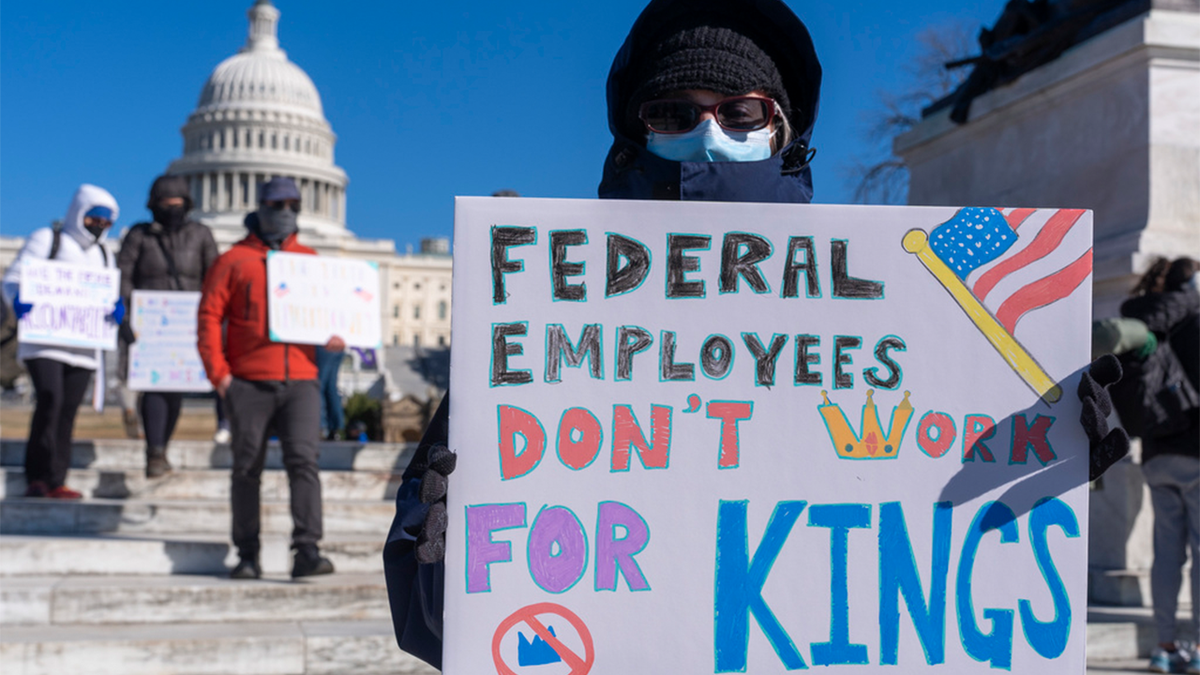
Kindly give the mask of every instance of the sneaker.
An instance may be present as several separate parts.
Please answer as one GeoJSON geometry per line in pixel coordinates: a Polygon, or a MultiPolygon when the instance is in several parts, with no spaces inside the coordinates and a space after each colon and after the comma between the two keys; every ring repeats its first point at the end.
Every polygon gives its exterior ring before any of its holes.
{"type": "Polygon", "coordinates": [[[243,558],[239,562],[231,572],[229,577],[232,579],[244,580],[261,578],[262,573],[261,568],[257,560],[253,559],[243,558]]]}
{"type": "Polygon", "coordinates": [[[333,574],[334,570],[332,562],[327,558],[320,556],[319,551],[315,546],[298,548],[295,554],[291,578],[298,578],[310,576],[333,574]]]}
{"type": "Polygon", "coordinates": [[[1176,665],[1181,666],[1186,655],[1177,650],[1169,651],[1160,646],[1156,646],[1151,654],[1148,670],[1155,673],[1168,673],[1183,672],[1176,669],[1176,665]]]}
{"type": "Polygon", "coordinates": [[[48,491],[45,495],[46,497],[54,499],[75,500],[82,499],[83,496],[81,492],[69,488],[65,486],[60,486],[48,491]]]}
{"type": "Polygon", "coordinates": [[[49,488],[44,481],[39,481],[35,480],[28,483],[24,496],[26,497],[39,498],[46,497],[49,492],[49,488]]]}
{"type": "Polygon", "coordinates": [[[228,444],[231,440],[231,433],[229,429],[221,426],[215,433],[213,437],[213,442],[220,444],[228,444]]]}

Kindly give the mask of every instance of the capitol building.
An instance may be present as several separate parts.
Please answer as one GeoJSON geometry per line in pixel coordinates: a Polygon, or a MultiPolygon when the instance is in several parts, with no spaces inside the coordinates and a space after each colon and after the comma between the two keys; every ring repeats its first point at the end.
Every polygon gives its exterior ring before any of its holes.
{"type": "MultiPolygon", "coordinates": [[[[357,258],[377,262],[381,278],[382,335],[386,344],[431,347],[450,346],[451,261],[447,239],[424,239],[418,252],[397,253],[394,241],[357,238],[346,224],[348,174],[335,163],[336,134],[325,117],[318,89],[306,73],[287,58],[276,33],[281,12],[267,0],[258,0],[248,12],[249,28],[246,43],[238,52],[218,64],[204,84],[196,106],[182,128],[183,154],[166,168],[166,173],[187,177],[195,207],[190,217],[209,226],[222,252],[246,236],[243,219],[258,206],[257,188],[276,175],[294,179],[302,195],[299,240],[322,255],[357,258]]],[[[24,241],[19,237],[0,237],[0,267],[7,267],[24,241]]]]}

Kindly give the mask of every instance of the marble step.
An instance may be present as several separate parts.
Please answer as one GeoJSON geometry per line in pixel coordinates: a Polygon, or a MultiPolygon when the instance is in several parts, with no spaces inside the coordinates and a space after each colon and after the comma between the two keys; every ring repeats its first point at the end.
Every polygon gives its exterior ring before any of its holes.
{"type": "MultiPolygon", "coordinates": [[[[40,536],[18,535],[0,537],[0,577],[68,575],[141,575],[224,574],[237,563],[238,557],[227,532],[204,535],[144,537],[115,535],[83,536],[40,536]]],[[[339,572],[356,573],[381,573],[385,533],[329,536],[320,543],[323,555],[329,557],[339,572]]],[[[284,535],[263,536],[260,562],[266,574],[286,574],[290,572],[292,559],[289,536],[284,535]]]]}
{"type": "MultiPolygon", "coordinates": [[[[403,471],[415,450],[416,444],[359,443],[355,442],[321,442],[319,463],[322,470],[403,471]]],[[[108,470],[145,470],[145,450],[143,441],[127,440],[77,440],[72,447],[71,467],[108,470]]],[[[233,463],[229,446],[206,441],[174,441],[168,447],[168,460],[178,469],[229,469],[233,463]]],[[[0,466],[23,467],[25,451],[25,439],[1,439],[0,444],[0,466]]],[[[278,443],[270,443],[265,466],[270,469],[283,469],[282,453],[278,443]]]]}
{"type": "MultiPolygon", "coordinates": [[[[229,530],[231,519],[229,503],[223,500],[175,500],[165,499],[132,500],[86,499],[77,501],[16,498],[0,501],[0,534],[70,535],[110,533],[156,535],[161,534],[181,535],[224,532],[229,530]]],[[[328,535],[358,533],[386,536],[395,512],[394,501],[381,499],[370,501],[323,501],[324,532],[328,535]]],[[[263,500],[262,505],[262,533],[267,534],[289,534],[293,528],[288,502],[263,500]]]]}
{"type": "MultiPolygon", "coordinates": [[[[151,479],[146,478],[142,469],[73,469],[68,472],[66,485],[83,493],[86,497],[112,499],[140,499],[229,500],[230,470],[202,469],[177,470],[163,477],[151,479]]],[[[321,471],[323,500],[393,500],[401,482],[401,474],[396,472],[359,470],[355,471],[321,471]]],[[[287,500],[289,492],[286,471],[276,469],[265,471],[262,476],[262,496],[264,500],[287,500]]],[[[0,498],[23,497],[26,485],[23,468],[3,468],[3,480],[0,484],[0,498]]]]}
{"type": "Polygon", "coordinates": [[[0,634],[0,658],[5,675],[60,675],[64,673],[87,673],[91,675],[257,675],[340,675],[351,673],[366,675],[435,675],[438,671],[397,649],[390,620],[322,622],[284,622],[241,624],[167,624],[124,626],[55,626],[7,627],[0,634]]]}
{"type": "Polygon", "coordinates": [[[259,580],[232,580],[224,576],[197,575],[94,577],[77,576],[7,577],[0,588],[0,625],[75,625],[251,622],[278,621],[282,616],[294,621],[335,621],[386,620],[390,617],[387,593],[382,573],[366,574],[340,573],[292,581],[287,575],[269,575],[259,580]]]}
{"type": "MultiPolygon", "coordinates": [[[[1088,609],[1087,659],[1099,661],[1148,658],[1157,641],[1152,609],[1146,607],[1116,607],[1092,605],[1088,609]]],[[[1190,605],[1180,604],[1177,619],[1181,626],[1190,624],[1190,605]]]]}
{"type": "MultiPolygon", "coordinates": [[[[1089,601],[1097,604],[1124,607],[1147,607],[1151,605],[1150,571],[1146,569],[1136,570],[1115,570],[1089,569],[1088,584],[1088,595],[1089,601]]],[[[1190,583],[1190,562],[1183,567],[1183,582],[1180,587],[1178,598],[1179,603],[1189,603],[1191,598],[1190,583]]]]}

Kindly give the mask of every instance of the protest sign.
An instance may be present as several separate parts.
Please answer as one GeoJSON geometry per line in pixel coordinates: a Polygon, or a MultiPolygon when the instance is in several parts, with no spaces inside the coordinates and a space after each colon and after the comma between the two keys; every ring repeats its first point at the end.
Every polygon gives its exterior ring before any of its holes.
{"type": "Polygon", "coordinates": [[[118,326],[107,318],[113,311],[120,290],[120,271],[114,268],[97,268],[47,260],[23,259],[21,270],[20,293],[21,301],[34,306],[18,323],[18,338],[21,342],[55,346],[115,350],[118,326]]]}
{"type": "Polygon", "coordinates": [[[138,338],[129,348],[127,387],[133,391],[205,392],[212,390],[197,350],[197,313],[201,294],[197,292],[145,291],[138,290],[131,293],[131,326],[138,338]]]}
{"type": "Polygon", "coordinates": [[[775,673],[836,664],[840,672],[1083,673],[1085,661],[1088,460],[1075,389],[1090,350],[1091,213],[1079,210],[893,207],[459,198],[456,208],[451,443],[459,458],[449,488],[445,594],[444,673],[775,673]]]}
{"type": "Polygon", "coordinates": [[[381,347],[380,281],[377,264],[369,261],[314,256],[271,251],[267,258],[269,327],[271,341],[323,345],[334,335],[340,336],[348,346],[375,348],[381,347]]]}

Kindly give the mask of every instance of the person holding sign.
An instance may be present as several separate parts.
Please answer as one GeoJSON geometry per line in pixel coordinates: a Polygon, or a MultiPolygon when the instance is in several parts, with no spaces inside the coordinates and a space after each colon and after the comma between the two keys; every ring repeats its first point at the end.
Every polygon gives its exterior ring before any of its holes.
{"type": "MultiPolygon", "coordinates": [[[[64,485],[70,462],[72,438],[76,414],[86,392],[89,379],[100,368],[93,390],[94,404],[103,405],[103,355],[98,349],[29,342],[21,340],[17,356],[24,363],[35,388],[35,409],[31,422],[25,457],[26,496],[62,499],[80,499],[82,494],[64,485]]],[[[3,293],[19,320],[35,310],[35,303],[21,301],[20,290],[23,266],[32,261],[51,260],[83,267],[114,268],[115,262],[103,243],[119,212],[117,201],[107,190],[85,183],[78,188],[62,223],[33,231],[3,278],[3,293]]],[[[126,309],[119,297],[106,320],[120,324],[126,309]]]]}
{"type": "MultiPolygon", "coordinates": [[[[601,199],[652,199],[809,204],[813,194],[809,164],[815,152],[810,145],[818,104],[822,71],[806,27],[781,0],[653,0],[639,16],[615,59],[607,83],[608,120],[614,140],[605,162],[598,193],[601,199]]],[[[448,449],[448,395],[439,409],[405,474],[397,499],[397,511],[383,554],[395,633],[400,648],[440,668],[442,663],[442,629],[447,477],[455,468],[457,456],[448,449]]],[[[1089,439],[1103,449],[1100,471],[1125,454],[1129,442],[1121,430],[1109,431],[1103,419],[1111,403],[1103,385],[1120,376],[1118,367],[1095,379],[1085,375],[1081,390],[1089,439]]],[[[493,253],[493,275],[503,275],[501,256],[493,253]]],[[[533,239],[500,243],[514,246],[533,243],[533,239]]],[[[503,303],[502,289],[491,300],[503,303]]]]}
{"type": "MultiPolygon", "coordinates": [[[[613,63],[607,84],[608,118],[614,141],[606,160],[598,192],[601,198],[800,203],[809,203],[813,193],[809,164],[815,152],[809,147],[817,110],[822,71],[806,27],[783,2],[654,0],[642,12],[613,63]]],[[[454,455],[446,449],[448,396],[442,403],[405,475],[384,556],[394,626],[400,647],[439,668],[441,663],[442,559],[444,555],[446,474],[454,469],[454,455]]]]}
{"type": "MultiPolygon", "coordinates": [[[[187,180],[180,176],[163,175],[157,178],[152,185],[147,205],[154,217],[151,222],[138,223],[126,234],[117,260],[122,274],[121,295],[127,306],[132,306],[131,298],[133,290],[178,291],[201,291],[205,276],[219,254],[210,228],[186,217],[192,206],[187,180]]],[[[139,408],[146,439],[146,477],[161,477],[172,470],[166,452],[181,409],[183,393],[148,391],[141,395],[139,408]]],[[[136,337],[126,321],[122,326],[123,353],[136,337]]],[[[128,366],[126,357],[123,370],[125,376],[128,366]]]]}
{"type": "MultiPolygon", "coordinates": [[[[230,575],[236,579],[260,578],[260,483],[268,440],[274,431],[281,441],[288,476],[293,523],[292,545],[295,550],[292,578],[333,573],[333,564],[319,553],[318,543],[322,537],[321,487],[317,468],[320,399],[314,346],[271,342],[268,324],[267,251],[316,255],[314,250],[297,243],[300,194],[292,178],[277,177],[260,187],[260,210],[247,216],[245,223],[251,233],[218,258],[206,276],[198,314],[198,348],[208,377],[226,405],[231,424],[233,461],[231,487],[232,537],[241,559],[230,575]]],[[[332,336],[324,348],[341,352],[345,346],[341,337],[332,336]]]]}

